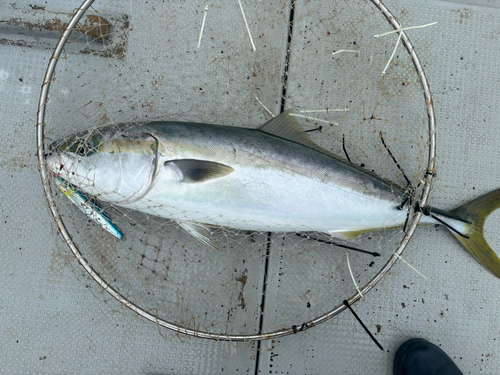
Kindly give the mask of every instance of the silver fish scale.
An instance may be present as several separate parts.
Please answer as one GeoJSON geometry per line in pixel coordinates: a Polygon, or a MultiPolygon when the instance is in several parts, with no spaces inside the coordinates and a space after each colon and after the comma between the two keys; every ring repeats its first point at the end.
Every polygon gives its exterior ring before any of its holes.
{"type": "MultiPolygon", "coordinates": [[[[91,195],[98,192],[101,199],[123,207],[182,222],[196,222],[239,229],[263,231],[317,231],[337,235],[347,232],[357,232],[403,225],[407,214],[396,207],[404,201],[405,193],[382,179],[320,151],[313,149],[314,144],[303,145],[294,140],[295,134],[289,134],[290,140],[256,129],[193,123],[157,122],[141,126],[120,125],[98,131],[106,134],[103,138],[116,153],[108,153],[105,148],[88,156],[78,156],[78,163],[72,154],[64,153],[52,158],[62,158],[61,164],[66,166],[60,173],[91,195]],[[193,179],[184,175],[191,170],[202,171],[206,168],[226,170],[223,174],[209,177],[209,181],[184,183],[193,179]],[[96,177],[88,188],[78,183],[78,179],[85,180],[90,170],[96,177]],[[115,187],[110,181],[133,181],[133,185],[120,183],[115,187]],[[134,186],[141,186],[140,194],[134,190],[134,186]],[[151,169],[151,161],[156,165],[154,174],[151,169]],[[138,175],[135,171],[150,171],[138,175]],[[115,189],[119,189],[120,200],[115,189]]],[[[281,122],[286,113],[275,119],[281,122]]],[[[303,130],[295,129],[300,137],[303,130]]],[[[56,164],[55,170],[61,170],[56,164]]]]}
{"type": "Polygon", "coordinates": [[[288,140],[253,129],[198,123],[184,123],[158,122],[143,126],[141,130],[156,135],[163,145],[160,149],[164,156],[172,156],[177,158],[181,155],[186,155],[195,149],[200,156],[214,161],[226,161],[243,165],[249,163],[256,164],[264,168],[274,167],[286,170],[324,182],[346,187],[358,191],[362,194],[389,201],[397,205],[401,203],[404,198],[404,192],[383,180],[339,160],[312,149],[288,140]]]}

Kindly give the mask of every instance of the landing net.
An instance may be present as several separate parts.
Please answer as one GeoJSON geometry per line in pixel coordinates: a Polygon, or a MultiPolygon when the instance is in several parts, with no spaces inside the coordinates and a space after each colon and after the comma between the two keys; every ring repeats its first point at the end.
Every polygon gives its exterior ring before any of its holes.
{"type": "MultiPolygon", "coordinates": [[[[406,33],[432,34],[432,28],[374,36],[415,24],[404,25],[383,4],[375,0],[355,3],[340,1],[249,2],[213,1],[208,8],[201,4],[178,2],[155,4],[151,12],[135,12],[135,7],[152,7],[141,3],[125,8],[113,3],[86,1],[76,9],[51,57],[41,93],[37,124],[38,153],[41,177],[55,224],[54,230],[62,235],[60,253],[65,258],[67,244],[79,261],[70,270],[104,302],[115,300],[158,325],[165,336],[179,333],[220,340],[260,340],[289,335],[325,322],[345,309],[344,299],[351,305],[360,300],[390,270],[414,234],[421,214],[410,215],[406,227],[365,233],[354,241],[344,242],[319,232],[277,233],[243,231],[226,228],[212,229],[209,237],[218,251],[199,241],[170,220],[132,210],[88,196],[125,236],[119,240],[82,212],[59,188],[52,173],[47,172],[46,155],[52,151],[49,146],[81,132],[83,145],[89,134],[104,125],[128,123],[141,125],[156,120],[199,122],[256,128],[288,108],[294,108],[297,120],[317,145],[407,189],[406,176],[415,190],[412,196],[425,207],[433,176],[435,152],[435,124],[431,97],[423,68],[406,33]],[[375,257],[331,245],[331,241],[381,254],[375,257]],[[399,169],[388,151],[398,160],[399,169]]],[[[78,150],[84,156],[88,149],[78,150]]]]}

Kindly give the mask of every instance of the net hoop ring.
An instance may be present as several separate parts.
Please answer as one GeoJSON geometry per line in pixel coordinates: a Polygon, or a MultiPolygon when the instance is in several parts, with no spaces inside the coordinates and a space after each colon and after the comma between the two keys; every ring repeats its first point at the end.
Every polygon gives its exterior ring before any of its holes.
{"type": "MultiPolygon", "coordinates": [[[[312,320],[297,324],[301,327],[298,331],[296,326],[265,333],[258,333],[250,335],[237,335],[199,331],[180,326],[154,314],[150,313],[123,296],[102,278],[92,267],[83,256],[69,234],[59,214],[50,186],[50,180],[47,170],[44,145],[45,139],[44,135],[45,125],[44,120],[50,85],[53,80],[57,63],[63,49],[73,29],[95,0],[85,0],[80,7],[76,9],[74,14],[61,36],[49,61],[43,81],[38,105],[36,130],[38,166],[47,203],[60,234],[78,261],[85,270],[105,291],[122,304],[137,314],[160,326],[176,332],[195,337],[220,341],[255,341],[273,339],[286,336],[309,329],[332,318],[346,309],[345,305],[341,304],[330,311],[312,320]]],[[[436,126],[434,109],[430,89],[422,66],[415,50],[408,37],[404,31],[399,31],[401,35],[401,40],[411,57],[421,83],[425,99],[428,118],[428,129],[429,139],[428,162],[423,180],[422,193],[418,201],[421,207],[425,206],[428,200],[432,181],[435,175],[436,141],[436,126]]],[[[396,262],[408,244],[420,220],[422,213],[418,211],[409,221],[406,234],[395,252],[381,270],[364,286],[347,300],[348,304],[352,305],[371,290],[388,272],[396,262]]],[[[370,0],[386,18],[395,30],[400,30],[402,26],[385,5],[379,0],[370,0]]]]}

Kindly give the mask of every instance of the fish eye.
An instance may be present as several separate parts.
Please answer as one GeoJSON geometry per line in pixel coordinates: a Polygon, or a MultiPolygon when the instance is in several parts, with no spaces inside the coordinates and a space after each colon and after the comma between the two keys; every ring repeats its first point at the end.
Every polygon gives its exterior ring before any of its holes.
{"type": "Polygon", "coordinates": [[[75,149],[74,147],[74,152],[79,155],[82,156],[88,156],[94,153],[95,151],[95,149],[92,143],[87,141],[86,142],[82,142],[76,145],[75,149]]]}
{"type": "Polygon", "coordinates": [[[80,145],[76,148],[76,153],[81,156],[85,156],[86,155],[86,151],[84,146],[80,145]]]}
{"type": "Polygon", "coordinates": [[[76,146],[75,153],[81,156],[86,156],[88,151],[88,146],[86,142],[85,143],[81,143],[76,146]]]}

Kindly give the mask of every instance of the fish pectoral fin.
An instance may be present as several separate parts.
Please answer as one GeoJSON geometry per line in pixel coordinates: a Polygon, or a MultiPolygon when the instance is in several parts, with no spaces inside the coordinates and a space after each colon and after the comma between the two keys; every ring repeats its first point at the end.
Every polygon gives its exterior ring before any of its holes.
{"type": "Polygon", "coordinates": [[[344,240],[351,241],[358,237],[360,235],[366,232],[365,230],[361,230],[359,231],[328,231],[328,235],[329,234],[334,237],[344,240]]]}
{"type": "Polygon", "coordinates": [[[214,179],[223,177],[233,172],[233,168],[224,164],[210,161],[191,159],[180,159],[178,160],[173,160],[165,162],[164,166],[173,170],[178,177],[178,181],[186,183],[196,183],[205,182],[214,179]]]}
{"type": "Polygon", "coordinates": [[[211,232],[207,227],[201,224],[195,222],[189,221],[182,221],[178,220],[180,221],[176,221],[177,224],[192,236],[206,245],[218,251],[220,251],[215,244],[211,239],[207,237],[211,232]],[[202,231],[206,233],[204,235],[202,231]]]}

